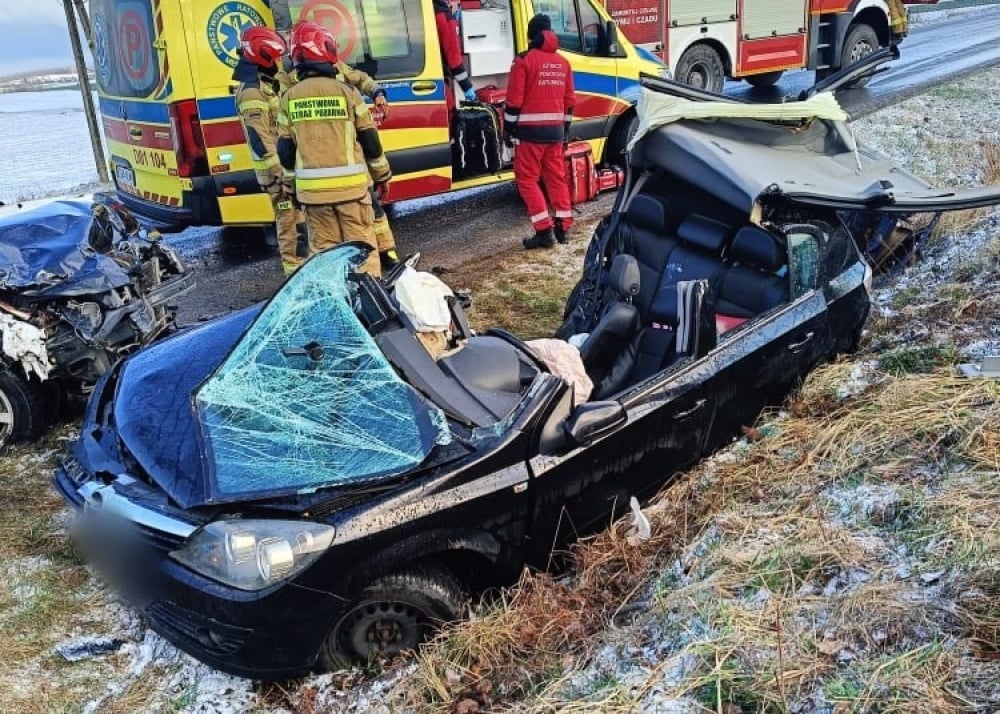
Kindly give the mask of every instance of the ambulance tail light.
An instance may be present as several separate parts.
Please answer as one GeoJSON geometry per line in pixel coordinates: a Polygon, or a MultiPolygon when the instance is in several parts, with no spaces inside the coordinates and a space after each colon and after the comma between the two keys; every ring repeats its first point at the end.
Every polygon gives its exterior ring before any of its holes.
{"type": "Polygon", "coordinates": [[[174,151],[176,155],[178,172],[179,177],[187,178],[208,174],[207,154],[202,134],[196,100],[187,100],[170,104],[169,109],[174,151]]]}

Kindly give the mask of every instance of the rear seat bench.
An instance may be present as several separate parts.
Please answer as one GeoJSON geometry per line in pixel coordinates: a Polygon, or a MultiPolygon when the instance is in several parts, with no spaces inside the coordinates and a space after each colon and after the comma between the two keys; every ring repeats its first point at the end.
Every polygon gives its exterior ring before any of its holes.
{"type": "Polygon", "coordinates": [[[766,230],[753,226],[743,226],[734,233],[729,225],[704,215],[691,213],[675,224],[668,200],[654,194],[640,193],[633,198],[626,212],[622,233],[629,250],[636,259],[640,276],[639,289],[634,301],[639,314],[638,329],[604,385],[598,387],[593,398],[602,398],[653,375],[678,357],[676,335],[681,311],[678,302],[678,282],[706,280],[715,301],[716,324],[719,335],[756,315],[788,302],[787,250],[781,241],[766,230]]]}

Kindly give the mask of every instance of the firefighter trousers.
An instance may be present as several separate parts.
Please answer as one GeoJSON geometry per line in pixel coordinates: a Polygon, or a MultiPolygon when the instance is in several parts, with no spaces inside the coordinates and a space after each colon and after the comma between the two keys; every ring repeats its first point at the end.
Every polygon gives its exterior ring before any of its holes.
{"type": "Polygon", "coordinates": [[[278,249],[284,273],[288,275],[295,271],[302,262],[302,258],[298,256],[297,211],[290,197],[282,196],[280,192],[268,192],[275,217],[275,221],[278,249]]]}
{"type": "Polygon", "coordinates": [[[571,205],[566,175],[563,143],[535,143],[521,140],[516,146],[513,165],[517,189],[526,206],[531,223],[536,231],[543,231],[553,226],[553,219],[550,215],[546,195],[551,203],[555,218],[560,221],[564,229],[569,229],[572,223],[571,205]],[[540,181],[545,184],[545,193],[541,190],[540,181]]]}
{"type": "Polygon", "coordinates": [[[373,215],[371,195],[366,193],[360,200],[335,204],[307,204],[303,206],[309,235],[310,253],[314,254],[348,241],[361,241],[370,246],[372,250],[360,270],[378,277],[381,273],[380,264],[373,223],[373,215]]]}

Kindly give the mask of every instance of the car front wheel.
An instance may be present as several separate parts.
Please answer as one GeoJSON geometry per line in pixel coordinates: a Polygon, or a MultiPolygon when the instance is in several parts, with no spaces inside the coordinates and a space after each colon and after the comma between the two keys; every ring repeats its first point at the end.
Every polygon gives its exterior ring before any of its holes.
{"type": "Polygon", "coordinates": [[[440,568],[426,567],[397,572],[377,579],[363,589],[345,614],[337,621],[325,641],[322,654],[324,667],[332,670],[348,667],[357,663],[392,657],[404,651],[416,649],[440,624],[460,618],[464,599],[463,590],[451,574],[440,568]]]}
{"type": "MultiPolygon", "coordinates": [[[[866,24],[859,24],[852,27],[845,38],[841,59],[841,68],[846,67],[860,60],[876,51],[880,46],[877,33],[872,27],[866,24]]],[[[854,81],[852,87],[864,87],[870,80],[870,75],[854,81]]]]}
{"type": "Polygon", "coordinates": [[[5,367],[0,367],[0,451],[14,443],[32,439],[40,435],[47,425],[41,390],[34,384],[29,382],[16,373],[5,367]]]}
{"type": "Polygon", "coordinates": [[[708,44],[697,44],[687,49],[680,58],[677,64],[674,75],[675,79],[684,84],[716,93],[722,93],[725,77],[725,67],[719,53],[708,44]]]}

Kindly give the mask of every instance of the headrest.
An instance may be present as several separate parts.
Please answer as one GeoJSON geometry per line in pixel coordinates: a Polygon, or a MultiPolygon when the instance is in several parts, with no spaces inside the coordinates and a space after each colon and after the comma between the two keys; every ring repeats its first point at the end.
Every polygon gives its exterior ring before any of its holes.
{"type": "Polygon", "coordinates": [[[755,267],[766,272],[774,272],[787,263],[787,256],[785,250],[771,233],[754,226],[743,226],[736,234],[731,245],[727,256],[731,262],[755,267]]]}
{"type": "Polygon", "coordinates": [[[729,234],[729,228],[726,224],[697,214],[691,214],[684,219],[678,227],[677,234],[680,239],[691,243],[711,252],[720,252],[729,234]]]}
{"type": "Polygon", "coordinates": [[[621,295],[626,297],[638,295],[640,286],[640,272],[637,260],[633,255],[623,253],[615,256],[610,269],[609,281],[612,288],[621,295]]]}
{"type": "Polygon", "coordinates": [[[631,200],[627,213],[627,221],[631,226],[642,228],[656,232],[665,232],[670,208],[669,203],[663,198],[650,194],[639,193],[631,200]]]}

